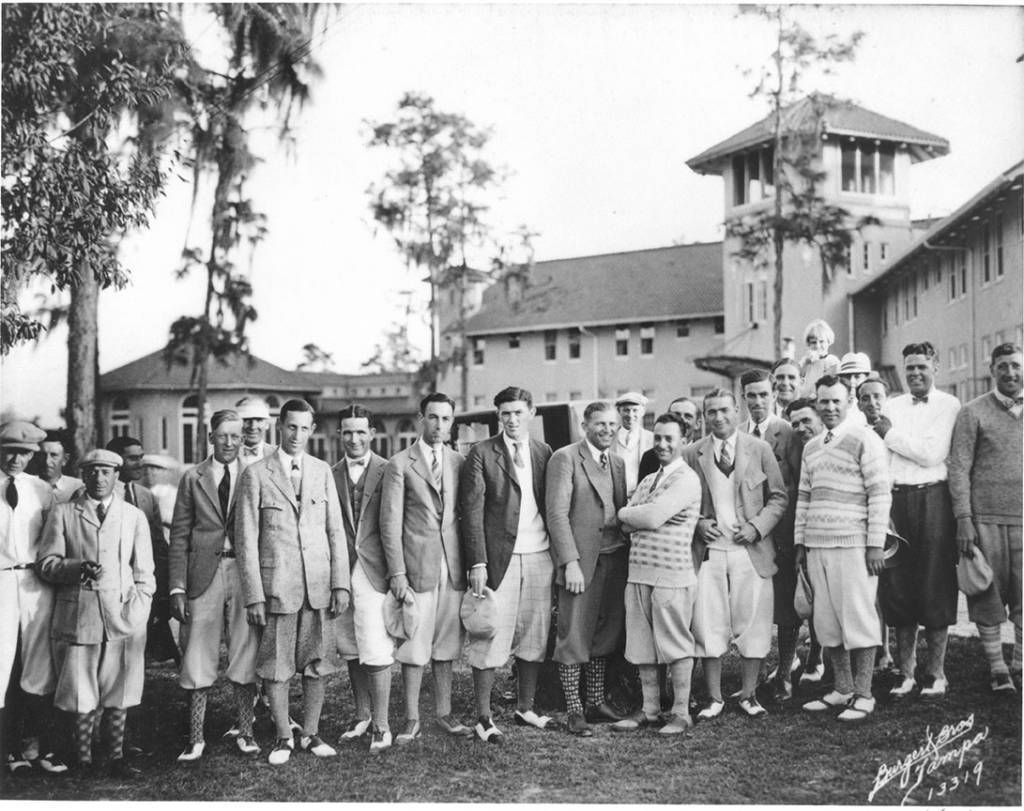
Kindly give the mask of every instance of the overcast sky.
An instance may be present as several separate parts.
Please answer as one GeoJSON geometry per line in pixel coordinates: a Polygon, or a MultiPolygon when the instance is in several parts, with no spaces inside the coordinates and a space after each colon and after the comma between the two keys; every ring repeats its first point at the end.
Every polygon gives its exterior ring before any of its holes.
{"type": "MultiPolygon", "coordinates": [[[[493,224],[499,232],[525,224],[538,233],[535,258],[542,260],[720,239],[723,207],[721,178],[695,175],[684,161],[765,115],[765,102],[747,97],[753,81],[742,71],[758,68],[772,50],[767,25],[728,6],[407,5],[349,5],[314,45],[324,76],[298,123],[296,148],[290,156],[264,132],[258,145],[265,159],[249,183],[257,207],[268,215],[270,232],[253,261],[254,304],[260,315],[248,333],[254,354],[293,369],[309,341],[334,354],[338,371],[356,372],[399,312],[400,291],[421,288],[383,233],[375,236],[364,191],[387,168],[386,156],[367,150],[365,120],[387,120],[404,91],[433,94],[439,107],[493,128],[490,156],[513,173],[494,202],[493,224]]],[[[816,34],[866,32],[856,63],[842,66],[837,76],[808,83],[950,140],[950,155],[912,167],[913,216],[947,214],[1024,155],[1024,65],[1015,61],[1024,50],[1024,13],[1019,7],[871,6],[801,9],[800,20],[816,34]]],[[[135,271],[130,288],[101,295],[100,367],[104,372],[163,346],[173,318],[199,312],[203,280],[176,281],[173,275],[186,233],[191,187],[174,179],[150,230],[127,243],[123,260],[135,271]]],[[[59,330],[36,347],[20,348],[3,361],[2,401],[23,415],[54,423],[65,399],[66,333],[59,330]]],[[[189,21],[202,51],[217,48],[207,21],[189,21]]],[[[207,245],[200,206],[189,244],[207,245]]],[[[416,329],[426,348],[426,329],[416,329]]]]}

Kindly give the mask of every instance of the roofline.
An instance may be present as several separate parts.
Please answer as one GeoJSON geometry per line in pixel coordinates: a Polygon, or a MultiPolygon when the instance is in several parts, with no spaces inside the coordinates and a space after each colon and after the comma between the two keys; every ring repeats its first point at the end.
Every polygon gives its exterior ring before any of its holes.
{"type": "Polygon", "coordinates": [[[534,267],[556,262],[572,261],[643,253],[705,246],[722,245],[722,239],[703,242],[697,242],[680,245],[674,245],[628,250],[624,250],[595,254],[566,256],[557,258],[534,261],[534,267]]]}
{"type": "MultiPolygon", "coordinates": [[[[196,391],[197,387],[193,385],[164,383],[105,384],[101,377],[98,386],[101,392],[126,391],[196,391]]],[[[294,384],[283,384],[277,385],[242,381],[237,383],[223,384],[208,384],[208,391],[222,391],[226,390],[249,391],[256,389],[303,392],[316,391],[318,387],[312,386],[301,386],[294,384]]]]}
{"type": "Polygon", "coordinates": [[[856,297],[878,286],[891,274],[897,272],[903,263],[922,249],[929,250],[928,242],[933,241],[945,232],[955,226],[977,206],[990,196],[1024,177],[1024,159],[1012,166],[994,179],[953,212],[939,220],[913,243],[889,262],[888,266],[875,277],[866,281],[861,287],[850,293],[850,297],[856,297]]]}
{"type": "Polygon", "coordinates": [[[517,333],[516,334],[577,327],[599,327],[620,325],[626,323],[656,322],[660,323],[683,320],[710,319],[724,315],[724,309],[719,310],[646,317],[605,319],[597,321],[589,320],[582,320],[521,326],[492,327],[471,329],[466,330],[466,336],[476,335],[517,333]]]}

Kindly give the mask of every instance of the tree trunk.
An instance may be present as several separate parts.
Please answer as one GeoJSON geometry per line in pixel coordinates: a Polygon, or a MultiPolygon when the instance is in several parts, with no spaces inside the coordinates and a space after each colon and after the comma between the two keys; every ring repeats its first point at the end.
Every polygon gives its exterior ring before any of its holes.
{"type": "Polygon", "coordinates": [[[197,463],[207,457],[207,431],[206,418],[208,391],[209,352],[202,351],[198,361],[197,411],[196,426],[195,449],[197,463]]]}
{"type": "Polygon", "coordinates": [[[72,288],[68,320],[68,358],[66,416],[69,438],[69,470],[74,469],[88,451],[96,448],[98,437],[98,407],[96,394],[98,357],[98,305],[99,285],[90,269],[82,273],[81,283],[72,288]]]}

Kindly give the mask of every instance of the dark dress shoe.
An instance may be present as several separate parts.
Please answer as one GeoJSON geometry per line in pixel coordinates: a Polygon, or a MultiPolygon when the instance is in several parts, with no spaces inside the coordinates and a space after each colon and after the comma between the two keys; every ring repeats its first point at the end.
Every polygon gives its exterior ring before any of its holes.
{"type": "Polygon", "coordinates": [[[121,780],[132,780],[141,775],[141,771],[127,763],[124,758],[117,758],[110,761],[107,766],[107,773],[111,778],[121,780]]]}
{"type": "Polygon", "coordinates": [[[591,723],[610,722],[617,722],[622,720],[624,716],[618,713],[606,702],[603,702],[598,705],[589,707],[586,711],[586,720],[591,723]]]}
{"type": "Polygon", "coordinates": [[[592,728],[588,723],[584,715],[577,713],[572,713],[568,715],[566,727],[568,732],[579,737],[593,737],[593,732],[592,728]]]}

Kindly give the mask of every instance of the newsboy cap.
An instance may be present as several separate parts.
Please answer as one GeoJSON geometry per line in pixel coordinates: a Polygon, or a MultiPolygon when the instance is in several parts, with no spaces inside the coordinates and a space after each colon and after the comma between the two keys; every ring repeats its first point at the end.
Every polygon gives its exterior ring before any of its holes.
{"type": "Polygon", "coordinates": [[[465,628],[470,637],[475,639],[486,640],[492,639],[496,635],[498,609],[496,595],[489,587],[485,587],[481,596],[474,595],[471,589],[466,590],[462,599],[460,607],[460,617],[465,628]]]}
{"type": "Polygon", "coordinates": [[[980,547],[973,545],[970,557],[966,554],[961,555],[956,570],[959,589],[967,596],[977,596],[988,590],[993,580],[993,572],[980,547]]]}
{"type": "Polygon", "coordinates": [[[637,392],[627,392],[619,397],[615,402],[615,406],[631,405],[646,406],[649,402],[647,397],[637,392]]]}
{"type": "Polygon", "coordinates": [[[46,432],[35,425],[25,421],[13,421],[0,426],[0,444],[9,449],[21,449],[27,451],[39,451],[40,447],[39,443],[46,439],[46,432]]]}
{"type": "Polygon", "coordinates": [[[115,452],[104,449],[94,449],[86,454],[83,460],[79,463],[79,467],[83,468],[97,466],[109,466],[115,468],[119,468],[123,465],[123,460],[121,456],[115,452]]]}
{"type": "Polygon", "coordinates": [[[872,370],[870,359],[865,353],[859,352],[849,352],[844,355],[840,364],[839,375],[852,374],[870,374],[872,370]]]}
{"type": "Polygon", "coordinates": [[[411,589],[407,588],[401,604],[390,590],[386,593],[383,605],[383,611],[385,627],[389,636],[400,641],[412,638],[418,626],[419,614],[413,594],[411,589]]]}
{"type": "Polygon", "coordinates": [[[256,396],[247,396],[240,399],[235,405],[235,409],[241,419],[270,419],[270,413],[267,404],[263,398],[256,396]]]}

